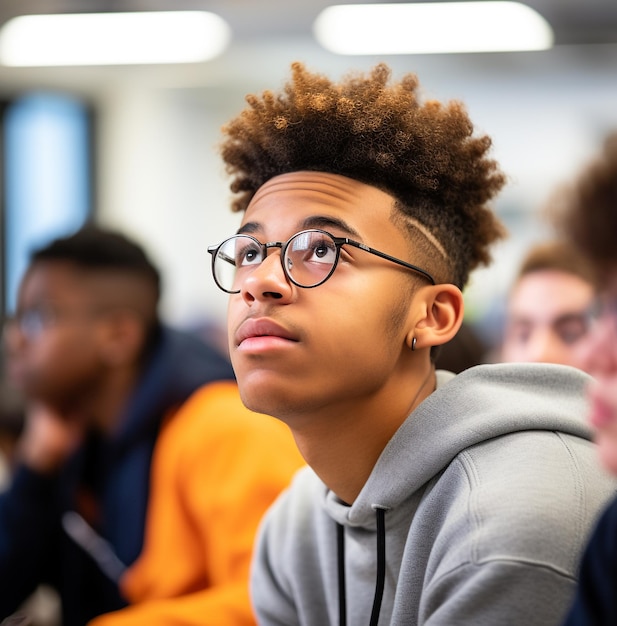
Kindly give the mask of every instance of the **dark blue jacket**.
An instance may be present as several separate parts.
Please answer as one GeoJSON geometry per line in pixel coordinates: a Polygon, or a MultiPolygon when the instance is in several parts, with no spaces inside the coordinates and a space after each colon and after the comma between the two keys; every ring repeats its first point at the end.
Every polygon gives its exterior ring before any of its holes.
{"type": "Polygon", "coordinates": [[[134,562],[142,548],[152,453],[163,418],[202,385],[215,380],[234,378],[231,366],[224,357],[193,335],[164,328],[113,437],[104,439],[93,432],[59,475],[50,477],[37,474],[24,467],[18,467],[10,486],[0,498],[0,621],[15,610],[40,583],[47,583],[58,590],[62,603],[62,626],[82,626],[93,617],[125,606],[126,602],[119,593],[117,579],[124,566],[134,562]]]}
{"type": "Polygon", "coordinates": [[[581,565],[580,576],[576,594],[574,601],[564,626],[610,626],[617,625],[617,498],[615,498],[606,509],[597,524],[584,553],[581,565]]]}

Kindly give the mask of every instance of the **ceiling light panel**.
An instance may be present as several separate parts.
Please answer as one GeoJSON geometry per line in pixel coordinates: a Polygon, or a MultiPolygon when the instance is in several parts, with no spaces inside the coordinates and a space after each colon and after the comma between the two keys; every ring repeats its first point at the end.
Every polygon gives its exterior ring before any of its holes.
{"type": "Polygon", "coordinates": [[[362,4],[335,5],[322,10],[314,24],[314,33],[321,46],[337,54],[360,55],[518,51],[549,49],[553,43],[553,32],[547,21],[533,9],[519,2],[499,1],[473,1],[469,2],[453,2],[362,4]]]}
{"type": "Polygon", "coordinates": [[[11,19],[0,29],[0,63],[9,66],[54,66],[189,63],[206,61],[223,52],[230,39],[230,29],[226,22],[216,14],[204,11],[158,11],[153,12],[97,13],[75,14],[27,15],[11,19]]]}

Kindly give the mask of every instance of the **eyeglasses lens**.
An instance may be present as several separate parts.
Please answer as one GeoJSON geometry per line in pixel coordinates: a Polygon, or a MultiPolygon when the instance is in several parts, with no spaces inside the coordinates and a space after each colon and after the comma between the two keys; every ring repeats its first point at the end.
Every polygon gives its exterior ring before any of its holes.
{"type": "Polygon", "coordinates": [[[216,281],[223,289],[229,292],[238,292],[241,277],[247,266],[253,265],[261,263],[263,254],[259,243],[251,237],[238,235],[230,238],[221,244],[214,258],[214,273],[216,281]]]}
{"type": "MultiPolygon", "coordinates": [[[[321,284],[330,276],[336,263],[338,254],[336,242],[327,233],[316,230],[306,230],[295,235],[283,246],[283,267],[288,278],[297,285],[304,287],[311,287],[321,284]]],[[[214,257],[214,275],[218,285],[227,292],[236,293],[240,291],[240,286],[247,275],[265,260],[265,246],[250,236],[238,235],[227,239],[219,248],[214,257]]],[[[275,247],[273,244],[267,244],[267,247],[275,247]]],[[[281,248],[281,243],[275,246],[281,248]]]]}
{"type": "Polygon", "coordinates": [[[326,280],[332,272],[337,260],[337,247],[333,239],[326,233],[315,230],[310,230],[299,233],[292,238],[285,249],[284,264],[289,277],[297,284],[304,287],[312,287],[320,284],[326,280]]]}

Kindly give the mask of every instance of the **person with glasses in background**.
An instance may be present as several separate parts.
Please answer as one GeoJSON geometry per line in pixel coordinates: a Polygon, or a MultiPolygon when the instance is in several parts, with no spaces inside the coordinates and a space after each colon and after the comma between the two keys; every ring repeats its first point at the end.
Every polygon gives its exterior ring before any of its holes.
{"type": "Polygon", "coordinates": [[[587,375],[576,369],[544,364],[490,364],[470,368],[458,375],[433,368],[433,349],[454,337],[464,316],[462,291],[473,269],[490,261],[490,247],[505,231],[488,205],[506,180],[489,154],[490,138],[476,135],[462,103],[421,102],[418,78],[411,73],[394,82],[389,66],[380,63],[367,73],[351,73],[337,82],[296,62],[282,91],[247,96],[248,106],[225,126],[221,152],[232,181],[233,209],[242,213],[237,234],[210,248],[215,283],[228,295],[229,349],[243,402],[252,410],[277,417],[288,425],[307,464],[267,513],[258,536],[251,577],[251,596],[260,625],[390,624],[399,625],[557,624],[564,617],[575,586],[577,558],[597,513],[612,493],[612,484],[593,463],[596,452],[584,416],[587,375]]]}
{"type": "MultiPolygon", "coordinates": [[[[605,470],[612,475],[617,475],[617,248],[614,241],[617,230],[617,131],[607,135],[602,150],[582,168],[574,183],[564,186],[562,211],[557,218],[558,226],[588,260],[595,273],[598,295],[590,311],[590,339],[584,358],[584,366],[595,378],[588,386],[588,420],[593,428],[600,461],[605,470]]],[[[617,497],[605,509],[593,532],[581,562],[580,578],[573,604],[564,624],[568,626],[605,626],[617,624],[617,497]]]]}
{"type": "Polygon", "coordinates": [[[35,252],[20,286],[16,314],[4,327],[8,376],[26,400],[26,419],[15,453],[16,465],[8,490],[0,496],[0,620],[15,611],[40,583],[58,590],[62,626],[152,626],[156,624],[255,624],[248,593],[248,574],[255,532],[262,514],[303,462],[286,427],[270,417],[257,418],[241,404],[230,361],[193,334],[170,328],[159,318],[158,305],[161,289],[159,271],[138,244],[118,232],[88,226],[35,252]]]}
{"type": "Polygon", "coordinates": [[[594,296],[594,281],[592,269],[585,258],[568,241],[552,240],[535,244],[526,252],[507,298],[505,316],[504,333],[500,357],[503,362],[533,362],[556,363],[585,369],[584,356],[589,339],[588,326],[588,311],[594,296]]]}

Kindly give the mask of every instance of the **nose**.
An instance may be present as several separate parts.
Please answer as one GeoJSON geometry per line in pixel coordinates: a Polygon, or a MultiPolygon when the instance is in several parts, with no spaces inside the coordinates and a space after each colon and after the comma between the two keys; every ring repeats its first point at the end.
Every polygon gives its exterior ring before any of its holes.
{"type": "Polygon", "coordinates": [[[276,300],[283,304],[292,297],[293,291],[292,285],[285,274],[282,264],[281,249],[274,249],[246,278],[241,287],[241,294],[244,300],[249,304],[255,301],[266,300],[276,300]]]}

